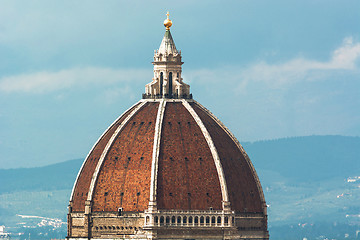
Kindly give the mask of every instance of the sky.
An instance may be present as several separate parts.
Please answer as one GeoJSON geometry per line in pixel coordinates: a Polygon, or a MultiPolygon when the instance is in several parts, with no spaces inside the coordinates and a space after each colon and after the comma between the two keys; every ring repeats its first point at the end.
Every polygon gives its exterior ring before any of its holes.
{"type": "Polygon", "coordinates": [[[0,0],[0,168],[36,167],[78,158],[84,158],[103,131],[122,113],[141,98],[145,84],[151,82],[153,53],[159,46],[165,31],[163,24],[167,10],[173,23],[171,30],[177,49],[182,49],[184,81],[190,85],[193,98],[209,109],[233,132],[240,142],[273,139],[296,136],[327,135],[360,136],[360,1],[356,0],[244,0],[222,1],[210,0],[188,1],[163,1],[37,0],[0,0]]]}

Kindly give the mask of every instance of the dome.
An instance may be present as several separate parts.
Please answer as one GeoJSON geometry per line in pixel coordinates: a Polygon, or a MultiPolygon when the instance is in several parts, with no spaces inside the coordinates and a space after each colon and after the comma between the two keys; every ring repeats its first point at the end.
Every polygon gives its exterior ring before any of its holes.
{"type": "Polygon", "coordinates": [[[75,185],[72,202],[72,211],[77,212],[85,212],[85,201],[93,201],[92,212],[107,212],[116,211],[121,208],[125,211],[144,212],[148,207],[152,194],[157,203],[157,209],[196,210],[223,209],[223,203],[230,202],[230,209],[237,212],[248,212],[263,213],[264,200],[258,178],[250,161],[244,150],[235,138],[217,118],[201,105],[193,100],[164,99],[160,100],[145,99],[137,103],[116,120],[100,138],[91,151],[83,165],[75,185]]]}
{"type": "Polygon", "coordinates": [[[70,198],[68,220],[68,239],[207,239],[211,238],[222,239],[268,239],[266,203],[258,176],[246,152],[231,132],[208,110],[192,98],[189,85],[182,81],[181,52],[177,50],[168,27],[159,49],[154,55],[154,76],[151,82],[145,86],[145,92],[142,99],[127,110],[103,133],[88,154],[77,176],[70,198]],[[165,50],[167,45],[171,51],[165,50]]]}

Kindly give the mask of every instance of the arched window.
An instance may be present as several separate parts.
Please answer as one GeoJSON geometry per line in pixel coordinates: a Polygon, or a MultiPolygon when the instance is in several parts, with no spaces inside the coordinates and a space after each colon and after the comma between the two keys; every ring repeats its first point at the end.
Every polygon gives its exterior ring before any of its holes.
{"type": "Polygon", "coordinates": [[[148,215],[146,218],[146,224],[150,223],[149,222],[150,218],[148,215]]]}
{"type": "Polygon", "coordinates": [[[210,217],[208,215],[206,218],[206,224],[209,225],[210,223],[210,217]]]}
{"type": "Polygon", "coordinates": [[[160,225],[163,225],[164,223],[164,217],[162,215],[160,218],[160,225]]]}
{"type": "Polygon", "coordinates": [[[172,216],[171,221],[172,224],[175,224],[176,220],[175,216],[172,216]]]}
{"type": "Polygon", "coordinates": [[[172,87],[173,88],[172,76],[172,72],[169,73],[169,79],[168,77],[169,83],[169,96],[171,97],[173,93],[172,87]]]}
{"type": "Polygon", "coordinates": [[[194,217],[190,216],[188,222],[189,220],[189,224],[192,224],[193,222],[193,218],[194,217]]]}
{"type": "Polygon", "coordinates": [[[177,218],[177,223],[180,224],[181,224],[181,217],[179,215],[177,218]]]}
{"type": "Polygon", "coordinates": [[[170,222],[170,217],[168,215],[166,218],[166,224],[169,224],[170,222]]]}
{"type": "Polygon", "coordinates": [[[215,218],[215,216],[213,216],[211,220],[211,223],[214,224],[216,223],[215,218]]]}
{"type": "Polygon", "coordinates": [[[217,219],[217,224],[220,225],[221,225],[221,217],[219,215],[217,219]]]}
{"type": "Polygon", "coordinates": [[[228,217],[225,217],[224,220],[224,224],[227,225],[228,225],[228,217]]]}
{"type": "Polygon", "coordinates": [[[204,223],[204,217],[202,215],[200,218],[200,224],[203,225],[204,223]]]}
{"type": "Polygon", "coordinates": [[[183,224],[186,224],[187,222],[187,217],[185,215],[183,218],[183,224]]]}
{"type": "Polygon", "coordinates": [[[157,225],[159,221],[158,220],[158,216],[155,216],[154,220],[157,225]]]}
{"type": "Polygon", "coordinates": [[[194,219],[194,223],[197,224],[198,224],[199,220],[197,215],[194,219]]]}
{"type": "Polygon", "coordinates": [[[163,93],[163,72],[161,72],[160,75],[160,94],[162,97],[163,93]]]}

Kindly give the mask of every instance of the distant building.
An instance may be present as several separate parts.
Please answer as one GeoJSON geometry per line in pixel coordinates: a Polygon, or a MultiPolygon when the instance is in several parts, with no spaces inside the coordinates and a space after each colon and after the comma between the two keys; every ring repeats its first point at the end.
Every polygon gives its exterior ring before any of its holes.
{"type": "Polygon", "coordinates": [[[240,144],[225,126],[210,112],[192,98],[189,85],[183,83],[181,53],[176,49],[170,30],[172,23],[168,17],[164,23],[166,30],[159,49],[154,55],[154,76],[151,83],[147,84],[142,99],[123,114],[108,128],[95,144],[81,167],[72,192],[69,206],[67,239],[253,239],[268,239],[267,220],[267,208],[260,181],[248,156],[240,144]]]}
{"type": "Polygon", "coordinates": [[[5,230],[5,226],[0,226],[0,239],[9,239],[10,237],[10,233],[7,233],[5,230]]]}

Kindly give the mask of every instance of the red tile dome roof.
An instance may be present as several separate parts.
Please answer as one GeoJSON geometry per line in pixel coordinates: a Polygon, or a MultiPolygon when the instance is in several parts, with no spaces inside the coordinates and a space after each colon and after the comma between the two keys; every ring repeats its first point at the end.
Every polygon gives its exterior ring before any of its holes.
{"type": "Polygon", "coordinates": [[[117,211],[120,207],[124,211],[143,212],[153,204],[160,210],[220,210],[228,206],[235,212],[241,212],[266,213],[265,200],[259,180],[252,164],[244,150],[237,140],[217,118],[201,105],[192,99],[166,99],[143,99],[133,106],[117,119],[104,133],[95,144],[86,158],[76,180],[70,201],[71,212],[84,212],[86,204],[91,203],[91,212],[108,212],[117,211]]]}

